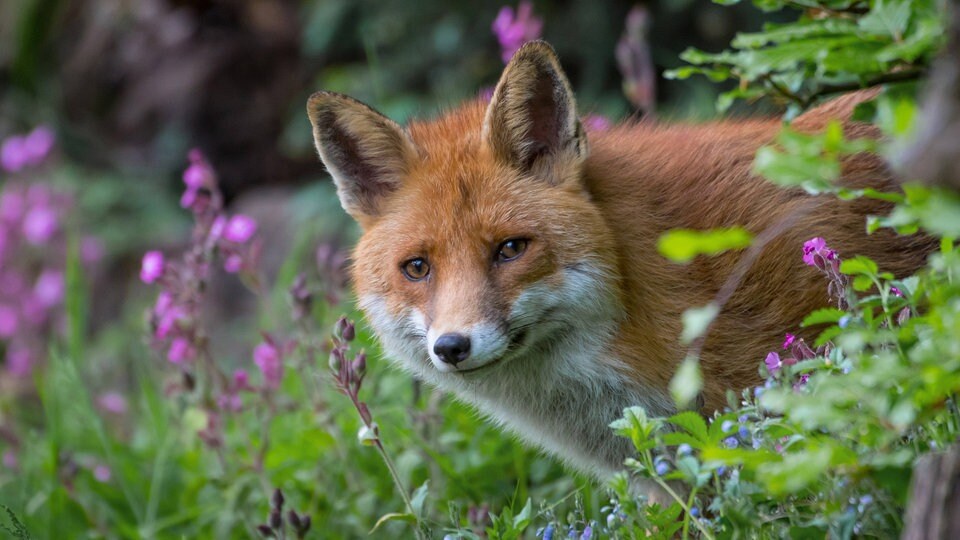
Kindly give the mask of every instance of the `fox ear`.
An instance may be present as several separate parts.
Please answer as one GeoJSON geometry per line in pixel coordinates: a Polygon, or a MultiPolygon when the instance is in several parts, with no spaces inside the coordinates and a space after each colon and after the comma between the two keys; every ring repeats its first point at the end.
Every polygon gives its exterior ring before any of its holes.
{"type": "Polygon", "coordinates": [[[587,141],[578,119],[573,93],[553,48],[542,40],[526,43],[517,51],[505,69],[496,87],[486,113],[483,128],[484,138],[500,159],[527,170],[545,165],[549,167],[564,162],[578,163],[587,156],[587,141]]]}
{"type": "Polygon", "coordinates": [[[399,187],[411,159],[417,154],[414,145],[403,129],[396,123],[364,104],[347,96],[330,92],[317,92],[309,98],[307,108],[320,158],[333,178],[343,208],[363,225],[380,214],[384,199],[399,187]]]}

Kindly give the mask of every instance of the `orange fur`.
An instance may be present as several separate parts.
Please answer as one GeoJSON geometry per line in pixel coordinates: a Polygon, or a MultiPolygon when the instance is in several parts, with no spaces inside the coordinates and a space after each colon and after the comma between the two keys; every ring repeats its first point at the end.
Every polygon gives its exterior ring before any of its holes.
{"type": "MultiPolygon", "coordinates": [[[[359,162],[355,175],[333,173],[346,207],[365,231],[354,254],[353,278],[356,291],[394,355],[422,356],[427,332],[456,332],[488,321],[514,340],[506,351],[527,351],[498,367],[499,357],[475,373],[452,370],[453,381],[441,377],[427,360],[406,365],[412,372],[456,392],[519,432],[556,419],[564,437],[546,433],[524,436],[587,468],[613,467],[630,451],[618,443],[576,440],[601,435],[562,426],[576,419],[560,419],[563,391],[549,386],[552,366],[520,367],[523,363],[571,360],[561,368],[574,375],[555,383],[560,386],[597,374],[597,382],[579,381],[602,402],[607,394],[618,394],[596,412],[604,420],[612,419],[629,398],[608,382],[615,371],[634,397],[655,394],[646,404],[663,413],[667,385],[688,349],[679,342],[682,311],[711,302],[744,253],[698,258],[688,265],[671,264],[656,252],[660,234],[675,228],[705,229],[739,225],[758,235],[791,214],[796,221],[766,245],[708,332],[702,351],[704,413],[723,406],[725,392],[759,383],[758,366],[767,352],[778,348],[785,331],[796,331],[804,315],[828,304],[825,278],[801,261],[803,242],[820,235],[844,258],[860,253],[873,258],[883,270],[902,276],[920,268],[934,243],[925,237],[900,237],[886,231],[865,235],[865,216],[889,212],[889,204],[865,199],[846,202],[831,196],[812,197],[797,189],[781,189],[750,173],[756,149],[771,142],[782,125],[779,120],[743,120],[694,125],[628,123],[585,135],[576,118],[573,97],[552,50],[542,43],[523,47],[506,70],[491,103],[469,102],[433,121],[413,122],[403,129],[373,115],[342,95],[317,94],[309,104],[319,150],[328,167],[342,157],[359,162]],[[570,302],[542,310],[530,331],[548,327],[539,343],[516,329],[522,324],[511,318],[523,296],[542,289],[545,296],[577,293],[574,283],[595,283],[582,276],[599,276],[600,287],[575,303],[602,303],[557,324],[570,302]],[[497,245],[510,238],[530,239],[527,250],[513,262],[495,262],[497,245]],[[403,262],[420,256],[429,262],[430,274],[424,281],[410,281],[400,271],[403,262]],[[601,346],[563,349],[589,340],[590,325],[595,325],[601,346]],[[542,379],[511,383],[505,379],[533,374],[542,379]],[[552,346],[578,330],[579,341],[552,346]],[[376,200],[362,209],[347,202],[376,200]],[[513,383],[508,395],[497,393],[513,383]]],[[[849,121],[852,108],[864,96],[855,94],[813,109],[793,122],[798,130],[816,132],[831,118],[843,119],[848,135],[878,136],[871,127],[849,121]]],[[[876,156],[858,155],[843,162],[843,182],[850,186],[897,190],[885,164],[876,156]]],[[[571,406],[573,414],[592,406],[586,402],[571,406]]]]}

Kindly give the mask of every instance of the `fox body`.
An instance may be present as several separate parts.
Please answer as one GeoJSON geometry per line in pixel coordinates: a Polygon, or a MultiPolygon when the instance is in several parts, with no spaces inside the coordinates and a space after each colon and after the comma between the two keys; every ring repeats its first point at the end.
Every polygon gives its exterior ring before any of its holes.
{"type": "MultiPolygon", "coordinates": [[[[781,127],[778,120],[746,120],[697,125],[626,124],[587,134],[579,122],[571,89],[552,49],[540,41],[522,47],[507,66],[489,104],[474,100],[433,121],[414,121],[404,128],[349,97],[323,91],[312,96],[308,105],[318,151],[337,186],[342,205],[364,230],[353,256],[352,275],[359,303],[389,356],[415,376],[465,400],[530,443],[548,450],[580,469],[602,477],[618,469],[631,453],[630,441],[615,436],[607,426],[628,406],[641,405],[652,415],[670,414],[674,408],[666,388],[687,349],[679,343],[682,311],[711,301],[744,254],[729,253],[678,266],[657,255],[657,237],[673,228],[702,229],[740,225],[757,234],[777,225],[784,229],[763,247],[709,331],[700,355],[705,384],[700,401],[704,413],[724,406],[726,389],[738,390],[759,381],[758,364],[807,313],[828,303],[825,278],[801,261],[803,241],[822,235],[841,255],[866,254],[883,268],[901,276],[920,267],[930,246],[928,240],[864,234],[864,216],[888,211],[885,203],[862,199],[848,202],[781,189],[750,174],[757,147],[770,142],[781,127]]],[[[843,163],[846,185],[894,189],[888,172],[880,160],[863,154],[843,163]]],[[[830,118],[848,118],[856,98],[847,97],[812,110],[793,123],[800,130],[820,130],[830,118]]],[[[846,123],[847,134],[872,136],[869,126],[846,123]]]]}

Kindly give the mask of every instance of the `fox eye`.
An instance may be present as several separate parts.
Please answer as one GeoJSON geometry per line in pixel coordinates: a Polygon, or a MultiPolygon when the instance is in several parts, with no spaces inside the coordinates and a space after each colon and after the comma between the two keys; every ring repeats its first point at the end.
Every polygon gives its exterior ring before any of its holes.
{"type": "Polygon", "coordinates": [[[412,281],[419,281],[425,278],[429,273],[430,267],[424,258],[414,258],[403,263],[401,269],[406,278],[412,281]]]}
{"type": "Polygon", "coordinates": [[[500,244],[497,254],[497,260],[500,262],[512,261],[521,255],[527,247],[528,241],[524,239],[511,239],[500,244]]]}

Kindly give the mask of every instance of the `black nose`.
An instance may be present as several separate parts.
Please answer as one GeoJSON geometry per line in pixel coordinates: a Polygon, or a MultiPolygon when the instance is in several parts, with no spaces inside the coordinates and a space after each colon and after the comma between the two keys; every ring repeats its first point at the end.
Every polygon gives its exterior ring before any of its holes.
{"type": "Polygon", "coordinates": [[[434,351],[444,362],[455,365],[469,357],[471,344],[469,337],[456,333],[447,333],[438,337],[434,345],[434,351]]]}

